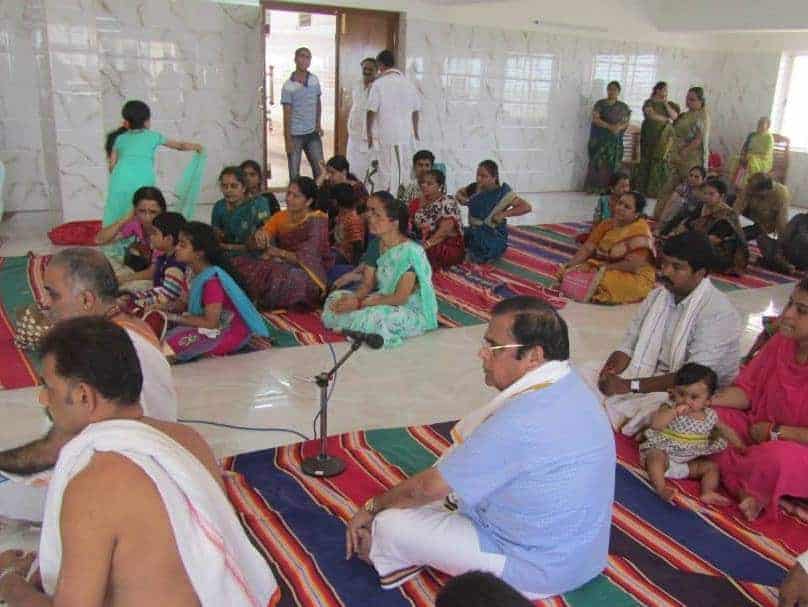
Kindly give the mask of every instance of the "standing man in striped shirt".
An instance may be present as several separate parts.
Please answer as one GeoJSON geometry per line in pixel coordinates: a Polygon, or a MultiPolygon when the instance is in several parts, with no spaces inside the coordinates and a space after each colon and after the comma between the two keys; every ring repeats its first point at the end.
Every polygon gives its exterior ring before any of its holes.
{"type": "Polygon", "coordinates": [[[308,48],[302,47],[295,50],[295,61],[296,69],[282,87],[281,102],[283,109],[285,147],[288,160],[289,176],[290,180],[298,178],[300,169],[301,155],[303,151],[311,167],[314,179],[318,178],[324,157],[321,137],[323,133],[321,126],[322,107],[320,82],[316,76],[308,71],[312,56],[308,48]]]}

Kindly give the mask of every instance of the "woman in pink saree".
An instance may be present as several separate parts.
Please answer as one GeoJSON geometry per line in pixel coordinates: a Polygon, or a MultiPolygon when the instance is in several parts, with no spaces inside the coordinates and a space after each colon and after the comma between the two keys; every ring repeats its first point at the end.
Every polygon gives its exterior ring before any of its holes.
{"type": "Polygon", "coordinates": [[[765,517],[777,517],[780,497],[808,498],[808,353],[808,279],[804,279],[796,288],[780,318],[779,331],[741,371],[734,384],[718,393],[712,401],[722,422],[736,432],[745,445],[745,449],[729,448],[716,457],[724,486],[739,499],[739,508],[747,519],[754,520],[763,513],[765,517]]]}

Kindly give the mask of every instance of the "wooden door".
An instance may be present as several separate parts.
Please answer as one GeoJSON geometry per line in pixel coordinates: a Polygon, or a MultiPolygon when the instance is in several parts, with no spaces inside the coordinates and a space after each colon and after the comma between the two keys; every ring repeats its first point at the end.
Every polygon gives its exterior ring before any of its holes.
{"type": "Polygon", "coordinates": [[[350,9],[338,9],[337,21],[337,81],[335,142],[336,154],[346,154],[348,117],[351,107],[351,91],[361,80],[361,61],[368,57],[374,57],[384,49],[390,49],[396,54],[398,39],[399,14],[391,12],[350,9]]]}

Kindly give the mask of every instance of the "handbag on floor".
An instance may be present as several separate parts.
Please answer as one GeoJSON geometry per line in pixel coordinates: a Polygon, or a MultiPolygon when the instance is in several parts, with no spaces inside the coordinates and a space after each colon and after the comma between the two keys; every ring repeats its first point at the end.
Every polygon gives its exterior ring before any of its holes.
{"type": "Polygon", "coordinates": [[[597,270],[587,270],[571,269],[565,272],[561,282],[560,289],[562,295],[575,301],[584,303],[589,302],[595,293],[605,271],[604,267],[597,270]]]}

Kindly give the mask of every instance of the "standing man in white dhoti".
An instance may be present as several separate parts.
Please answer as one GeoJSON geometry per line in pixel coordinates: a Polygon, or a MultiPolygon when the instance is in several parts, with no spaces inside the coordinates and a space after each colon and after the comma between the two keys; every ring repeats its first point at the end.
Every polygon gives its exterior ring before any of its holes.
{"type": "Polygon", "coordinates": [[[395,195],[400,185],[408,180],[411,159],[415,150],[415,142],[419,140],[419,115],[421,108],[421,99],[416,88],[395,66],[394,54],[388,49],[376,56],[380,74],[371,87],[368,99],[367,120],[368,147],[376,150],[379,164],[378,177],[375,183],[375,190],[387,190],[395,195]]]}
{"type": "Polygon", "coordinates": [[[706,235],[692,231],[666,240],[664,244],[661,277],[662,286],[655,289],[647,296],[630,326],[621,346],[611,354],[593,381],[606,398],[605,407],[613,426],[628,435],[633,435],[647,424],[651,416],[668,397],[667,391],[674,386],[675,373],[686,363],[697,363],[715,370],[721,386],[730,384],[737,374],[740,358],[740,317],[726,296],[711,283],[708,273],[714,262],[711,244],[706,235]]]}
{"type": "MultiPolygon", "coordinates": [[[[144,378],[141,403],[148,416],[167,421],[177,421],[178,403],[170,366],[153,331],[141,320],[124,313],[117,307],[118,283],[111,264],[99,250],[87,248],[69,248],[61,251],[52,258],[45,271],[44,284],[46,313],[51,321],[57,321],[84,316],[104,316],[123,327],[132,341],[139,358],[144,378]]],[[[72,437],[61,434],[52,425],[42,438],[15,448],[0,452],[0,516],[17,519],[40,521],[44,506],[46,480],[36,475],[53,467],[63,444],[72,437]],[[12,481],[2,475],[3,471],[22,477],[12,481]]]]}
{"type": "Polygon", "coordinates": [[[146,417],[139,403],[143,379],[136,351],[127,333],[111,321],[97,317],[83,317],[58,323],[41,342],[43,380],[39,398],[59,432],[73,437],[61,450],[49,488],[38,554],[43,592],[24,578],[31,559],[6,553],[0,556],[5,568],[0,576],[0,597],[11,607],[38,605],[140,605],[264,607],[278,600],[278,588],[269,567],[247,537],[225,493],[219,468],[210,448],[197,432],[186,426],[146,417]]]}
{"type": "Polygon", "coordinates": [[[346,155],[349,164],[355,176],[364,183],[374,155],[368,145],[367,128],[367,116],[368,98],[371,86],[378,73],[378,66],[375,58],[366,58],[361,63],[362,79],[353,89],[351,107],[349,114],[347,129],[348,134],[346,155]]]}
{"type": "Polygon", "coordinates": [[[489,404],[463,418],[453,429],[454,446],[436,465],[369,499],[351,520],[346,531],[347,555],[357,554],[377,568],[383,588],[396,588],[427,565],[454,576],[476,569],[495,574],[532,599],[560,594],[585,584],[605,568],[609,540],[616,457],[612,432],[596,397],[569,363],[568,327],[555,310],[538,298],[518,296],[496,304],[479,353],[487,384],[501,391],[489,404]]]}

